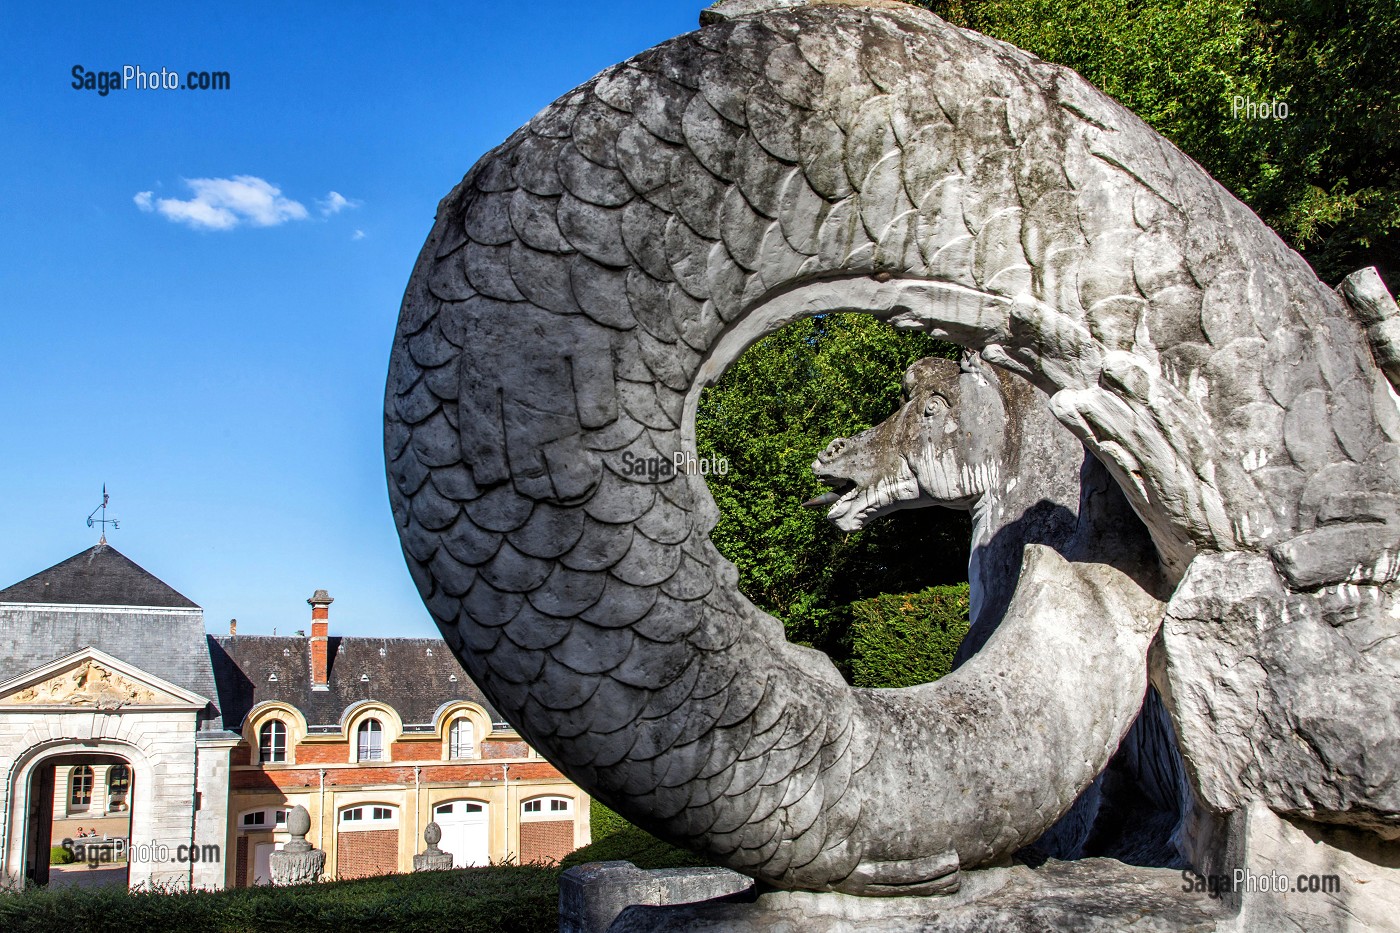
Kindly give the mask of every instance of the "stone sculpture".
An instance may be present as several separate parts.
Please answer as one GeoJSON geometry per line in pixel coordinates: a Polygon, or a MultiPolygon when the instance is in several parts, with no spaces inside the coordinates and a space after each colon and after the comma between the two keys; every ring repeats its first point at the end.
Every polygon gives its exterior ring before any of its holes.
{"type": "MultiPolygon", "coordinates": [[[[391,500],[410,571],[450,646],[520,733],[587,789],[644,827],[780,888],[876,895],[951,892],[964,871],[998,863],[1043,833],[1103,769],[1138,712],[1150,675],[1175,723],[1194,798],[1181,849],[1203,873],[1266,863],[1316,837],[1333,863],[1355,872],[1385,864],[1400,828],[1400,752],[1396,745],[1400,410],[1377,361],[1395,308],[1377,279],[1341,297],[1198,166],[1074,73],[901,4],[746,0],[707,10],[704,28],[644,52],[565,95],[479,161],[442,204],[406,292],[390,365],[385,436],[391,500]],[[1109,564],[1070,560],[1032,545],[997,631],[955,673],[908,691],[851,690],[823,655],[786,643],[780,625],[735,592],[735,571],[709,543],[715,508],[699,475],[622,472],[620,462],[693,453],[695,399],[750,343],[789,320],[830,311],[860,311],[956,341],[1047,393],[1053,413],[1110,474],[1151,537],[1161,588],[1109,564]]],[[[1317,908],[1353,918],[1398,893],[1389,875],[1317,908]]],[[[1240,895],[1229,902],[1240,924],[1276,908],[1240,895]]]]}
{"type": "Polygon", "coordinates": [[[438,844],[441,840],[442,835],[440,827],[435,821],[430,821],[425,828],[423,835],[427,846],[423,853],[414,855],[413,862],[413,871],[444,870],[451,869],[453,865],[453,854],[440,849],[438,844]]]}
{"type": "Polygon", "coordinates": [[[321,880],[327,853],[311,846],[305,838],[311,827],[309,813],[304,806],[296,805],[287,814],[287,831],[293,837],[284,847],[269,854],[269,868],[274,884],[280,886],[310,883],[321,880]]]}
{"type": "MultiPolygon", "coordinates": [[[[934,505],[970,511],[974,519],[969,567],[971,629],[954,658],[957,667],[978,651],[997,628],[1015,591],[1026,545],[1048,546],[1071,561],[1109,564],[1130,575],[1152,592],[1162,589],[1149,536],[1101,465],[1050,413],[1046,396],[1018,377],[991,367],[973,353],[965,353],[959,363],[934,357],[917,361],[904,376],[905,405],[886,421],[854,437],[834,439],[812,464],[815,475],[835,490],[803,504],[830,507],[827,518],[845,531],[856,531],[891,511],[934,505]]],[[[1034,846],[1043,853],[1065,859],[1107,854],[1138,864],[1171,866],[1181,862],[1176,839],[1185,808],[1184,776],[1172,729],[1155,689],[1149,688],[1144,708],[1104,775],[1082,795],[1074,808],[1034,846]]]]}

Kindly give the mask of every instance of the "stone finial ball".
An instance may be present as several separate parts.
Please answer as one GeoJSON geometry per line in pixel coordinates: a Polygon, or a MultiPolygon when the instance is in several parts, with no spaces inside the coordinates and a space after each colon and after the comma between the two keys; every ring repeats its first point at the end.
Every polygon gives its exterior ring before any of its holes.
{"type": "Polygon", "coordinates": [[[311,827],[311,823],[308,811],[303,805],[296,805],[289,813],[287,819],[287,830],[293,837],[304,837],[311,827]]]}
{"type": "Polygon", "coordinates": [[[435,846],[440,842],[442,835],[439,825],[434,821],[428,823],[424,830],[424,839],[428,846],[435,846]]]}

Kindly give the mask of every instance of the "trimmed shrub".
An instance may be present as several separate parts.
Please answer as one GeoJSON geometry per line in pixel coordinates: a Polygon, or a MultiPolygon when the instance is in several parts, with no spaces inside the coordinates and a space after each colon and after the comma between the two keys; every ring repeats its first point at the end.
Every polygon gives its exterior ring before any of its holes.
{"type": "Polygon", "coordinates": [[[712,862],[699,855],[680,849],[662,841],[629,822],[606,806],[594,799],[591,807],[590,816],[593,842],[565,857],[560,864],[562,868],[593,862],[616,860],[627,860],[643,870],[710,865],[712,862]]]}
{"type": "Polygon", "coordinates": [[[73,854],[62,846],[52,846],[50,852],[50,856],[49,860],[51,865],[64,865],[71,864],[74,860],[73,854]]]}
{"type": "Polygon", "coordinates": [[[969,593],[967,584],[931,587],[916,593],[899,595],[884,595],[852,603],[852,683],[858,687],[909,687],[936,680],[950,671],[954,655],[969,627],[969,593]]]}
{"type": "Polygon", "coordinates": [[[302,933],[338,933],[361,930],[400,933],[555,933],[558,925],[558,870],[548,866],[494,866],[378,877],[280,888],[267,886],[212,892],[127,891],[123,888],[75,889],[29,889],[0,896],[0,929],[8,933],[45,933],[61,931],[208,931],[212,933],[264,933],[268,931],[298,931],[302,933]]]}

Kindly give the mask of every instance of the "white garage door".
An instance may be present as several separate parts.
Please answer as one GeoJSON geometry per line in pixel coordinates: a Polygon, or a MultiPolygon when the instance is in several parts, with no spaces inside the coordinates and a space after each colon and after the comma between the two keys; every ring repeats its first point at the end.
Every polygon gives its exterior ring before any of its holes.
{"type": "Polygon", "coordinates": [[[284,848],[282,843],[260,843],[255,846],[254,853],[254,877],[253,884],[258,885],[267,885],[273,883],[270,869],[270,854],[274,851],[284,848]]]}
{"type": "Polygon", "coordinates": [[[434,819],[442,830],[441,849],[452,854],[454,867],[484,866],[489,864],[489,825],[487,805],[480,802],[463,800],[437,805],[434,809],[434,819]]]}

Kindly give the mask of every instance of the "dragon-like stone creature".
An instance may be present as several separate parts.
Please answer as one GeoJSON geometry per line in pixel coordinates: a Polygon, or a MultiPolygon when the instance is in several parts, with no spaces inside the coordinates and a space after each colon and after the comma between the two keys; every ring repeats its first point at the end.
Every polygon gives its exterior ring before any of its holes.
{"type": "Polygon", "coordinates": [[[581,785],[643,827],[779,887],[881,895],[952,891],[965,870],[999,863],[1051,826],[1107,763],[1137,712],[1150,675],[1172,716],[1197,802],[1184,846],[1195,868],[1214,872],[1304,828],[1347,857],[1400,834],[1400,612],[1393,589],[1400,560],[1400,408],[1378,360],[1395,309],[1379,280],[1334,293],[1243,204],[1140,120],[1070,71],[902,4],[742,0],[708,10],[702,27],[610,68],[549,106],[477,163],[442,202],[403,299],[386,392],[385,446],[392,506],[409,568],[448,645],[523,736],[581,785]],[[823,655],[785,642],[781,625],[737,593],[735,572],[708,540],[716,512],[700,475],[625,466],[693,453],[697,394],[761,335],[804,315],[857,310],[952,340],[1044,391],[1054,414],[1110,474],[1150,535],[1161,589],[1117,568],[1031,545],[997,632],[957,671],[934,684],[898,691],[852,690],[823,655]]]}

